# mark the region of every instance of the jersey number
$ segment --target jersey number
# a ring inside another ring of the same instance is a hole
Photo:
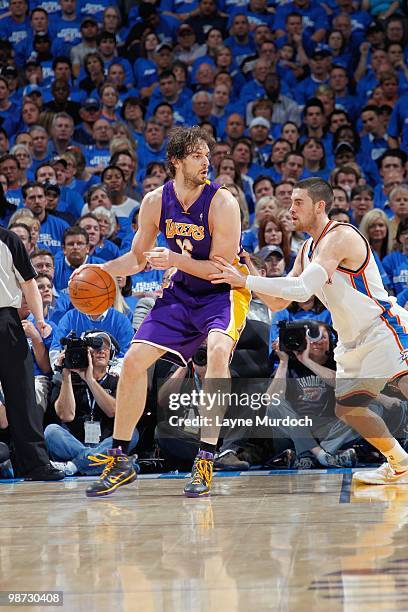
[[[178,238],[177,240],[176,238],[176,243],[180,249],[182,255],[185,255],[189,257],[192,257],[193,246],[190,240],[186,239],[182,240]]]

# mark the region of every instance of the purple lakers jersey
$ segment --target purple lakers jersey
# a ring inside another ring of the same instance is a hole
[[[187,212],[184,211],[175,193],[173,181],[169,181],[163,186],[160,225],[160,229],[166,238],[169,248],[173,251],[198,260],[208,260],[211,248],[211,238],[208,219],[211,201],[218,190],[221,186],[213,182],[207,182],[200,196],[190,207]],[[172,277],[172,281],[177,284],[182,284],[184,288],[193,294],[200,294],[230,290],[229,285],[214,285],[209,281],[197,277],[178,270],[176,274]]]

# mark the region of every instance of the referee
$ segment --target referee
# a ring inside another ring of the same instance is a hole
[[[43,413],[36,405],[33,366],[31,352],[17,310],[21,306],[22,291],[36,321],[36,325],[42,337],[46,337],[51,331],[50,326],[44,322],[42,302],[35,280],[36,273],[32,266],[24,245],[17,235],[0,226],[0,380],[3,390],[7,418],[14,450],[13,464],[15,475],[30,480],[59,480],[64,478],[64,473],[54,468],[50,463],[43,435]]]

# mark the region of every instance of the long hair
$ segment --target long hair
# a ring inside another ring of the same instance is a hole
[[[242,191],[243,189],[243,183],[241,174],[237,164],[232,155],[225,155],[221,158],[220,163],[218,169],[218,174],[222,175],[223,174],[220,170],[221,163],[225,160],[230,160],[234,165],[234,174],[233,181]]]
[[[171,177],[174,178],[176,173],[176,169],[171,160],[173,159],[182,160],[195,151],[201,141],[206,143],[210,150],[211,151],[215,143],[214,140],[207,131],[197,126],[191,127],[177,127],[170,131],[170,138],[167,145],[167,160],[168,170]]]
[[[272,215],[267,215],[259,224],[258,235],[258,239],[259,249],[263,248],[266,244],[265,239],[265,231],[267,226],[270,222],[274,223],[282,234],[282,238],[281,242],[278,246],[282,249],[284,256],[286,267],[290,266],[290,255],[291,251],[290,246],[290,241],[288,233],[285,230],[281,221],[277,217]]]
[[[382,241],[380,249],[380,259],[382,259],[391,251],[392,247],[392,238],[390,228],[390,224],[387,215],[380,209],[374,209],[367,212],[363,217],[359,227],[360,232],[365,236],[371,247],[371,240],[369,236],[369,229],[376,221],[381,220],[385,223],[387,230],[386,235]]]
[[[130,311],[130,310],[122,294],[117,281],[115,277],[113,277],[115,283],[116,289],[116,293],[113,308],[119,312],[126,315],[127,316]]]

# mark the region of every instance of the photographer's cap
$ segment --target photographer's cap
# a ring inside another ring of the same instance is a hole
[[[85,339],[86,338],[100,338],[107,343],[107,344],[110,350],[112,347],[112,342],[110,337],[108,333],[101,331],[92,331],[84,334]]]
[[[275,245],[267,245],[262,248],[257,254],[257,256],[258,256],[265,261],[271,256],[273,255],[278,257],[282,260],[284,258],[284,254],[282,250],[279,246]]]

